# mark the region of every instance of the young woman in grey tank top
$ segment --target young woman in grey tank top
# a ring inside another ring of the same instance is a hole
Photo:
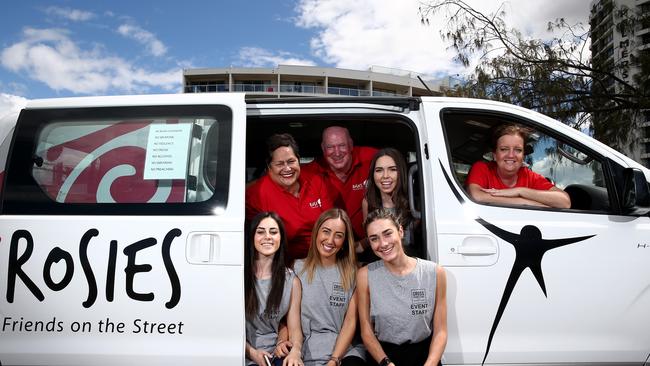
[[[443,268],[430,261],[406,256],[402,244],[403,230],[398,218],[389,211],[381,209],[369,213],[365,225],[370,245],[373,251],[380,259],[359,270],[357,276],[357,285],[360,328],[363,341],[369,353],[380,366],[439,365],[447,340],[446,289],[446,276]]]
[[[365,350],[359,339],[354,338],[357,321],[357,303],[355,288],[357,264],[354,249],[354,235],[350,219],[345,211],[335,207],[321,214],[312,231],[310,247],[306,259],[295,261],[294,270],[301,281],[303,298],[301,305],[302,323],[304,336],[303,351],[303,359],[306,366],[365,366]]]
[[[284,366],[302,366],[301,349],[303,339],[300,322],[300,312],[301,290],[300,282],[293,272],[285,267],[285,259],[286,239],[284,226],[278,215],[272,212],[262,212],[254,217],[251,222],[245,247],[245,299],[246,321],[246,365],[267,366],[265,358],[273,359],[276,346],[280,320],[286,315],[286,321],[289,335],[289,339],[293,346],[284,361]]]

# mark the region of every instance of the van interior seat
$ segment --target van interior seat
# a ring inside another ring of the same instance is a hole
[[[593,186],[581,184],[572,184],[563,189],[570,196],[571,202],[571,209],[598,211],[608,211],[610,208],[608,195],[606,189],[602,187]]]

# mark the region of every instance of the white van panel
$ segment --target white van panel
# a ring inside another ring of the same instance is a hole
[[[243,94],[220,95],[77,98],[29,102],[28,110],[49,110],[103,105],[112,108],[116,106],[223,105],[231,109],[230,168],[226,206],[215,206],[211,214],[130,214],[130,206],[124,206],[124,214],[100,215],[90,213],[85,215],[2,215],[0,263],[4,263],[0,272],[0,334],[0,362],[5,365],[36,364],[136,364],[241,365],[244,358],[243,246],[244,240],[244,145],[246,120]],[[103,207],[113,207],[120,204],[98,203],[95,212],[101,213]],[[196,260],[195,253],[208,252],[207,260]],[[30,237],[32,241],[32,253],[27,250]],[[7,268],[7,263],[13,264],[14,271]],[[88,245],[84,251],[84,236]],[[209,239],[206,251],[205,238]],[[9,300],[10,287],[13,299]],[[26,282],[33,282],[32,289]]]

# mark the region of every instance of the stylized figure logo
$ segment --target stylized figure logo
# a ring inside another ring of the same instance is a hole
[[[541,288],[545,296],[547,296],[545,284],[541,267],[541,262],[544,255],[547,251],[556,248],[588,239],[596,235],[557,239],[543,239],[541,232],[536,226],[528,225],[522,227],[519,234],[512,233],[502,229],[480,218],[475,220],[503,240],[512,244],[515,249],[515,259],[501,299],[493,325],[490,332],[482,364],[484,364],[489,352],[492,341],[497,328],[514,288],[521,274],[526,268],[530,269]],[[447,182],[459,203],[464,204],[465,200],[461,194],[456,188],[440,160],[439,159],[440,166]]]
[[[484,364],[490,349],[491,343],[500,320],[506,307],[513,290],[521,274],[526,268],[530,269],[546,297],[547,295],[541,264],[542,258],[547,251],[556,248],[588,239],[596,235],[557,239],[543,239],[541,232],[536,226],[531,225],[527,225],[522,228],[519,234],[512,233],[502,229],[480,218],[475,220],[498,237],[512,244],[515,249],[515,260],[505,287],[492,328],[489,335],[487,346],[482,364]]]

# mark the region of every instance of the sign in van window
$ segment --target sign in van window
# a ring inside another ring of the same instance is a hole
[[[157,118],[148,119],[107,121],[58,121],[48,124],[40,134],[36,153],[38,164],[34,165],[32,175],[43,191],[53,200],[63,203],[159,203],[170,202],[179,203],[205,201],[213,195],[203,169],[203,161],[217,161],[216,157],[204,156],[219,149],[205,149],[203,145],[210,139],[205,138],[210,130],[218,128],[217,120],[206,118]]]
[[[144,172],[144,179],[148,180],[153,179],[157,180],[170,179],[185,179],[187,173],[187,169],[190,141],[190,136],[192,125],[188,124],[178,124],[174,125],[162,124],[155,124],[150,126],[148,136],[147,149]]]

